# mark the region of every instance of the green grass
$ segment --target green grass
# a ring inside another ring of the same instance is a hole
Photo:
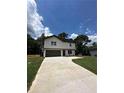
[[[94,73],[97,74],[97,57],[86,56],[86,57],[78,59],[73,59],[73,62],[81,66]]]
[[[28,55],[27,58],[27,89],[28,91],[30,87],[32,83],[32,82],[34,79],[41,64],[43,60],[43,57],[41,57],[38,55]]]

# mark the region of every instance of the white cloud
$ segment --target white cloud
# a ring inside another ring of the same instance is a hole
[[[73,33],[68,37],[74,39],[79,35],[74,33]]]
[[[49,32],[50,34],[50,31],[48,27],[44,27],[44,26],[42,22],[43,22],[43,17],[38,14],[37,9],[37,5],[35,1],[36,0],[27,0],[27,27],[28,35],[29,33],[32,37],[36,39],[37,38],[40,36],[41,36],[42,33],[47,32],[48,33]]]
[[[80,24],[79,28],[82,29],[83,29],[84,25],[85,24],[81,23]]]
[[[86,28],[86,30],[85,34],[87,35],[92,33],[92,31],[88,28]]]
[[[46,32],[44,32],[45,36],[49,36],[53,35],[50,31],[48,27],[45,27],[44,31]]]
[[[80,25],[79,28],[82,29],[82,25]]]
[[[97,38],[96,34],[94,35],[90,35],[88,36],[91,41],[91,42],[86,45],[90,46],[94,43],[92,42],[97,42]]]

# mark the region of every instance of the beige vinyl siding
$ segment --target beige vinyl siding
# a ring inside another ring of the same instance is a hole
[[[70,47],[70,43],[66,42],[64,42],[55,37],[51,37],[51,38],[46,39],[44,43],[44,48],[45,48],[49,49],[47,48],[58,49],[56,48],[61,49],[75,49],[75,43],[71,43],[71,45]],[[56,45],[51,45],[51,42],[56,42]]]

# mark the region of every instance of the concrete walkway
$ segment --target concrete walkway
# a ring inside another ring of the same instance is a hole
[[[72,62],[72,58],[77,58],[75,57],[46,57],[43,62],[36,76],[35,80],[34,80],[32,85],[28,93],[97,93],[96,90],[97,90],[96,79],[97,79],[96,75],[87,70],[76,64]]]

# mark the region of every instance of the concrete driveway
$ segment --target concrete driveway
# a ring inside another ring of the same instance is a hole
[[[98,93],[96,92],[97,88],[97,79],[96,75],[87,70],[76,64],[72,62],[72,58],[78,58],[76,57],[46,57],[43,62],[36,76],[35,80],[34,80],[32,85],[28,93]]]

